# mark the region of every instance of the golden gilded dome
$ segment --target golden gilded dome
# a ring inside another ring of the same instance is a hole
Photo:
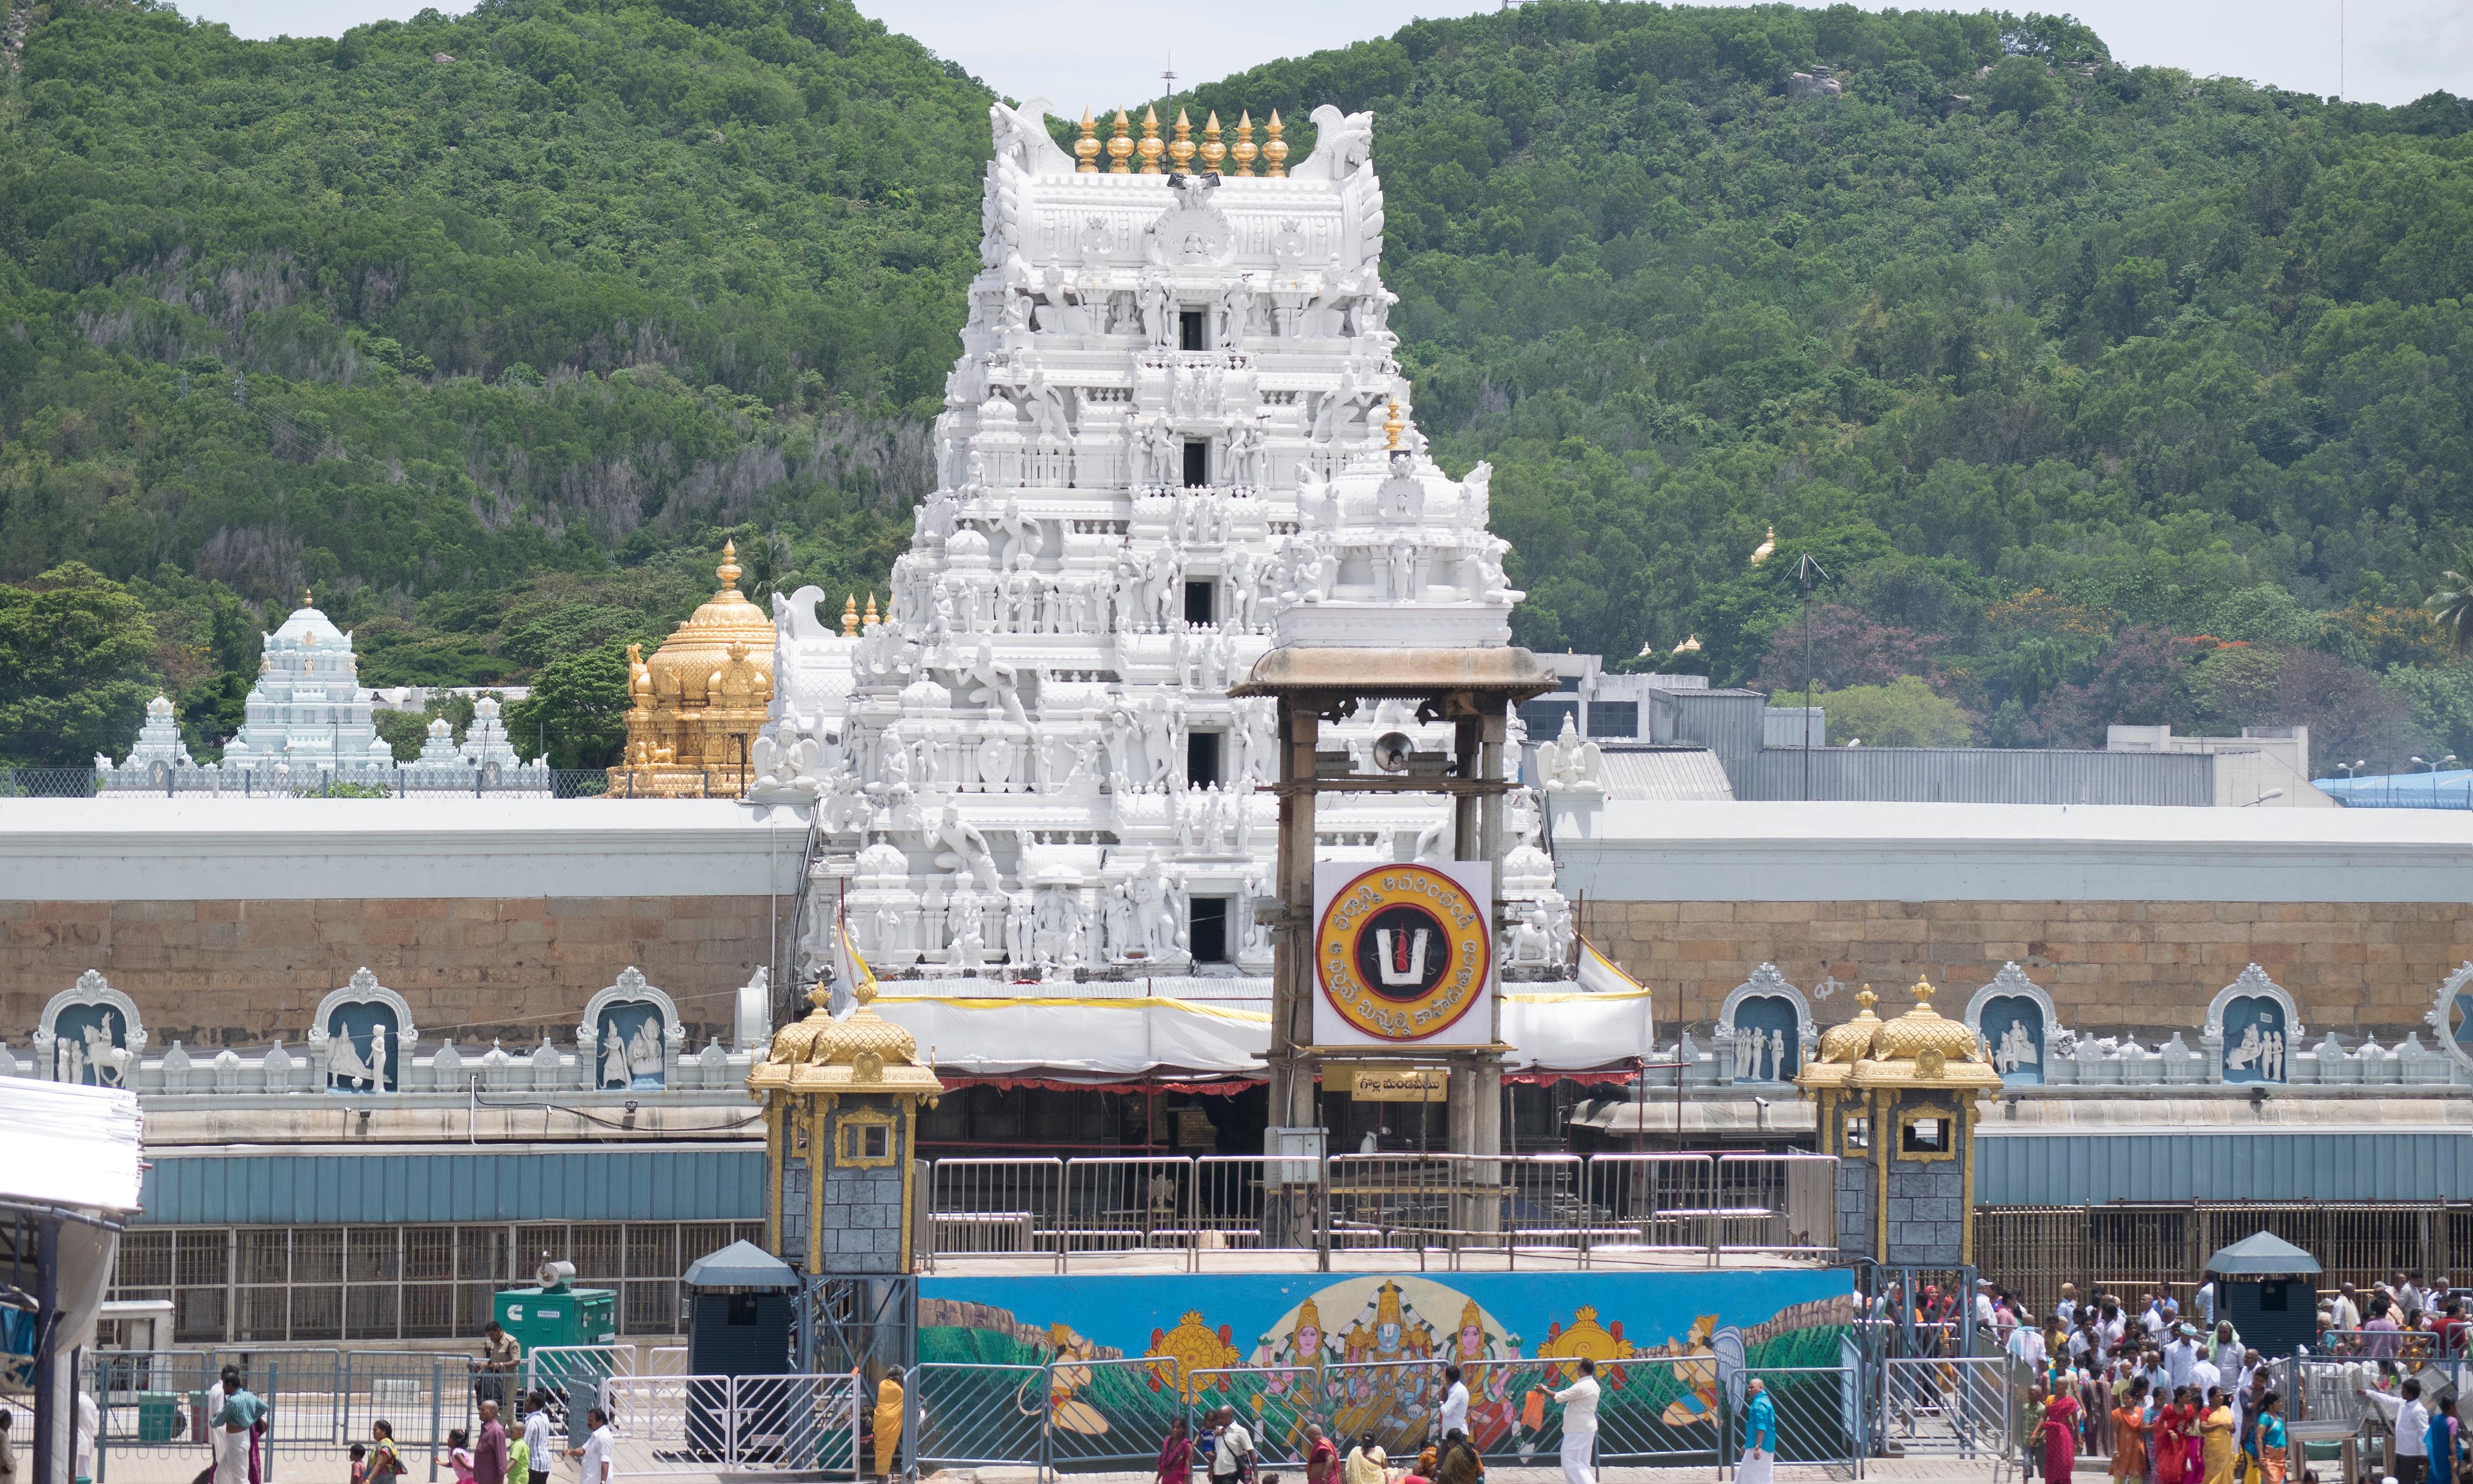
[[[656,706],[763,706],[770,701],[775,627],[771,616],[736,589],[740,569],[735,562],[734,543],[726,542],[723,562],[715,570],[721,586],[711,598],[698,608],[646,662]],[[754,675],[725,676],[732,666],[753,666]]]
[[[862,979],[853,989],[854,1007],[838,1018],[828,1009],[828,994],[821,981],[809,994],[812,1010],[805,1017],[776,1032],[765,1059],[750,1069],[750,1091],[883,1091],[924,1096],[931,1104],[943,1090],[931,1068],[918,1062],[916,1038],[906,1028],[883,1018],[871,1007],[877,992],[872,980]]]
[[[1872,1010],[1879,997],[1865,985],[1855,997],[1861,1011],[1853,1020],[1827,1029],[1822,1035],[1820,1060],[1825,1063],[1849,1065],[1871,1057],[1876,1038],[1883,1024]]]
[[[1917,1001],[1914,1007],[1884,1025],[1875,1038],[1872,1055],[1875,1060],[1924,1061],[1928,1052],[1937,1052],[1943,1065],[1975,1061],[1978,1048],[1977,1037],[1963,1023],[1941,1017],[1930,1004],[1934,989],[1920,979],[1912,990]]]

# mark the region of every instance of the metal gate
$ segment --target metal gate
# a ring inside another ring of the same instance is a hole
[[[2023,1371],[2006,1355],[1963,1357],[1891,1357],[1882,1362],[1872,1444],[1876,1452],[1892,1447],[1907,1454],[1924,1453],[2002,1459],[2015,1452],[2018,1413],[2024,1401]]]

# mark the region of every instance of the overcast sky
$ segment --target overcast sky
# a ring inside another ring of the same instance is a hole
[[[1156,13],[1165,24],[1128,23],[1150,13],[1117,0],[855,0],[861,11],[911,35],[1017,100],[1044,96],[1068,117],[1087,106],[1157,95],[1159,74],[1171,62],[1188,83],[1211,80],[1261,62],[1390,33],[1419,15],[1462,14],[1496,9],[1499,0],[1257,0],[1233,8]],[[2094,27],[2122,61],[2245,77],[2300,91],[2326,94],[2339,91],[2339,12],[2344,11],[2343,91],[2353,99],[2401,105],[2436,89],[2473,94],[2473,4],[2465,0],[2012,0],[2011,9],[2068,11]],[[426,0],[175,0],[184,12],[226,22],[243,36],[329,34],[376,18],[410,16]]]

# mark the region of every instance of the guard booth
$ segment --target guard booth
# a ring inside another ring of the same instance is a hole
[[[715,1386],[707,1378],[782,1376],[792,1370],[792,1326],[799,1277],[788,1264],[742,1239],[691,1264],[683,1281],[688,1291],[688,1373],[691,1377],[685,1424],[689,1451],[699,1457],[720,1456],[729,1440],[724,1411],[728,1404],[728,1388]],[[750,1420],[742,1415],[738,1425],[746,1427]]]
[[[2205,1276],[2216,1284],[2218,1318],[2229,1320],[2247,1345],[2268,1359],[2284,1358],[2316,1342],[2317,1280],[2324,1269],[2308,1252],[2265,1231],[2217,1251],[2205,1263]]]

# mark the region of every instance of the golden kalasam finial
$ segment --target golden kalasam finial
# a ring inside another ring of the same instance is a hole
[[[1079,124],[1079,136],[1073,145],[1073,152],[1078,160],[1077,173],[1098,173],[1096,159],[1103,147],[1095,136],[1095,124],[1087,107]]]
[[[1395,399],[1389,403],[1388,414],[1382,425],[1386,436],[1386,449],[1394,451],[1398,450],[1405,423],[1399,403]]]
[[[1911,992],[1920,1006],[1929,1007],[1932,998],[1935,992],[1934,988],[1926,980],[1919,977]]]
[[[845,636],[853,636],[858,634],[861,621],[854,593],[846,593],[845,609],[841,618],[842,630]]]
[[[1275,108],[1266,127],[1268,141],[1262,148],[1262,156],[1266,163],[1265,176],[1271,178],[1284,178],[1286,174],[1285,162],[1289,153],[1289,147],[1282,137],[1285,129]]]
[[[818,1011],[828,1011],[831,996],[826,978],[820,974],[808,992],[806,997],[811,1006]]]
[[[1227,147],[1221,140],[1221,127],[1214,111],[1209,113],[1205,127],[1205,141],[1200,148],[1200,154],[1206,173],[1216,174],[1220,172],[1227,155]]]
[[[741,571],[735,561],[734,542],[726,539],[722,564],[715,569],[723,587],[734,589]]]
[[[1116,114],[1113,123],[1113,133],[1106,146],[1106,150],[1112,160],[1110,173],[1121,175],[1129,173],[1128,159],[1134,151],[1134,145],[1128,134],[1129,124],[1126,113],[1120,108]]]
[[[1861,1010],[1869,1011],[1878,1001],[1879,995],[1865,983],[1854,997]]]
[[[1179,176],[1188,175],[1196,149],[1191,137],[1191,126],[1187,111],[1181,108],[1174,125],[1175,138],[1168,146],[1172,173]]]
[[[873,627],[880,623],[876,595],[871,591],[866,606],[863,623],[865,627]]]
[[[1155,108],[1146,108],[1145,117],[1142,123],[1142,136],[1137,147],[1142,162],[1138,173],[1144,175],[1158,175],[1162,173],[1159,162],[1165,146],[1159,136],[1159,124]]]
[[[301,603],[302,608],[306,609],[314,607],[311,588],[304,587]]]
[[[1253,140],[1253,130],[1249,110],[1240,111],[1240,120],[1236,128],[1236,141],[1231,151],[1237,175],[1250,177],[1254,174],[1253,165],[1260,152]]]

